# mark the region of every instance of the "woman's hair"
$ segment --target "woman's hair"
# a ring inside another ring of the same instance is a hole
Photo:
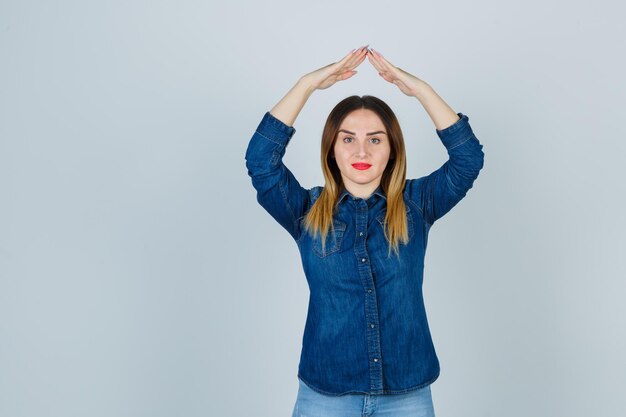
[[[306,216],[305,221],[305,227],[307,231],[321,234],[322,244],[324,246],[329,229],[333,226],[332,216],[337,213],[337,202],[343,187],[343,182],[340,171],[335,160],[332,156],[335,142],[342,122],[350,112],[360,109],[366,109],[374,112],[378,115],[385,127],[390,141],[390,158],[381,178],[381,187],[387,198],[387,209],[384,225],[384,234],[389,244],[388,257],[393,249],[398,254],[399,242],[408,243],[408,228],[405,204],[403,198],[406,174],[406,156],[403,135],[398,120],[389,106],[379,98],[369,95],[360,96],[354,95],[344,99],[335,106],[328,116],[323,131],[321,145],[321,162],[325,183],[320,195]]]

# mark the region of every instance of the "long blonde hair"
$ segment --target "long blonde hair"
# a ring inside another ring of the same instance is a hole
[[[406,176],[406,156],[403,135],[397,119],[390,107],[379,98],[369,95],[358,96],[354,95],[344,99],[333,108],[326,121],[323,131],[321,145],[321,163],[326,185],[306,216],[304,224],[307,231],[313,232],[315,237],[320,233],[323,247],[328,233],[333,224],[332,220],[338,209],[337,203],[343,186],[341,174],[332,153],[341,123],[350,112],[360,109],[367,109],[376,113],[386,128],[391,147],[390,158],[381,178],[381,187],[387,198],[387,209],[384,225],[384,234],[389,244],[388,258],[393,250],[398,255],[399,242],[408,243],[408,225],[403,194]]]

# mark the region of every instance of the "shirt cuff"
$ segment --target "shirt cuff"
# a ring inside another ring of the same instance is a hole
[[[278,144],[286,145],[295,133],[296,129],[293,127],[287,125],[272,115],[267,111],[264,115],[256,130],[260,134],[264,137]]]
[[[436,130],[437,134],[444,145],[448,149],[454,148],[469,139],[473,134],[471,126],[469,124],[469,117],[461,112],[456,114],[461,118],[450,126],[441,130]]]

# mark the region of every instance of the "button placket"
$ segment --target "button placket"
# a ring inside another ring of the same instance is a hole
[[[383,382],[381,352],[381,345],[380,341],[378,304],[374,285],[372,268],[369,255],[367,251],[365,238],[355,240],[355,253],[358,263],[358,271],[363,287],[366,291],[364,295],[366,319],[366,329],[369,361],[370,365],[370,389],[374,392],[383,390]],[[367,230],[368,222],[368,207],[366,202],[361,199],[354,200],[356,219],[356,229],[360,237],[364,237]]]

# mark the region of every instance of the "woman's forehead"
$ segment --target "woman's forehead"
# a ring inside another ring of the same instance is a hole
[[[365,132],[380,131],[387,132],[382,121],[378,115],[373,111],[366,109],[359,109],[354,111],[353,111],[346,116],[342,122],[339,128],[342,129],[354,132]]]

